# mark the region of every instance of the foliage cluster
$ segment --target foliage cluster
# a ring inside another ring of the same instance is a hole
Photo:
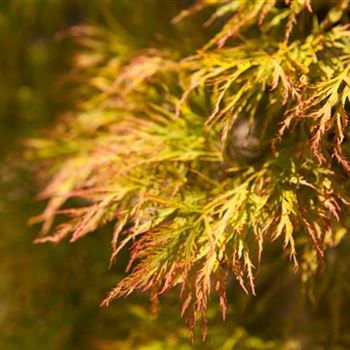
[[[111,264],[115,262],[121,250],[130,249],[128,273],[107,296],[103,304],[136,291],[149,291],[155,306],[159,296],[178,286],[182,305],[181,312],[191,330],[200,316],[203,323],[203,339],[206,335],[206,310],[211,294],[217,294],[224,319],[227,308],[227,288],[234,277],[246,293],[256,295],[255,278],[272,242],[276,241],[308,287],[311,298],[317,300],[317,292],[311,288],[316,273],[337,258],[329,254],[348,241],[346,234],[349,223],[349,145],[347,141],[350,92],[350,54],[349,1],[273,0],[254,1],[234,0],[226,1],[202,0],[173,19],[174,33],[169,41],[158,34],[158,40],[149,47],[139,47],[125,30],[110,31],[90,25],[72,27],[68,34],[81,46],[70,78],[78,85],[75,107],[63,115],[56,129],[45,139],[29,141],[37,157],[48,158],[50,181],[41,194],[48,202],[46,210],[32,222],[43,222],[43,234],[36,242],[57,242],[67,237],[73,242],[110,222],[114,223]],[[253,161],[232,155],[233,135],[240,118],[248,120],[251,128],[256,125],[259,150]],[[203,46],[181,45],[182,24],[209,15],[205,23],[211,35]],[[347,296],[349,291],[348,277],[344,277],[339,288]]]

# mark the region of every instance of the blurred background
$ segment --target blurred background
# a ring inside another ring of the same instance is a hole
[[[140,21],[141,11],[131,11],[136,5],[148,12],[151,19],[155,6],[154,2],[147,0],[147,6],[138,1],[133,4],[127,1],[24,1],[0,1],[0,155],[1,159],[0,178],[0,227],[1,231],[0,250],[0,349],[12,350],[105,349],[137,349],[190,348],[187,333],[179,319],[175,299],[168,302],[174,315],[168,315],[156,322],[150,312],[148,296],[135,296],[127,302],[123,301],[108,308],[101,308],[99,304],[108,291],[114,286],[123,269],[123,262],[116,268],[108,269],[110,253],[110,237],[108,233],[92,235],[76,244],[63,243],[58,245],[36,245],[32,243],[41,228],[28,226],[28,220],[42,210],[43,204],[36,200],[39,189],[35,174],[39,169],[24,157],[24,140],[43,135],[55,122],[55,118],[60,112],[69,108],[70,101],[61,77],[69,73],[74,45],[68,41],[57,39],[59,33],[74,25],[86,23],[99,23],[109,27],[115,25],[114,16],[124,18],[125,23],[136,28]],[[166,22],[174,9],[171,4],[168,9],[163,11],[161,19],[151,20],[141,34],[146,38],[161,21]],[[176,321],[179,335],[175,335],[173,325]]]
[[[127,252],[119,260],[117,265],[109,268],[111,227],[107,227],[73,244],[63,242],[57,245],[32,244],[41,227],[28,225],[28,220],[42,211],[44,205],[35,198],[43,186],[36,181],[43,170],[25,156],[25,140],[45,135],[55,124],[56,117],[63,111],[73,108],[72,93],[74,86],[69,86],[64,82],[71,69],[76,45],[62,35],[69,27],[81,24],[98,24],[112,31],[124,31],[133,41],[133,45],[140,48],[159,45],[164,40],[180,45],[170,20],[193,1],[137,0],[91,1],[55,0],[1,0],[0,5],[0,193],[0,350],[131,350],[192,349],[188,331],[179,316],[179,306],[177,293],[162,296],[158,315],[153,314],[148,295],[139,294],[114,302],[108,309],[98,306],[106,294],[124,274]],[[228,350],[235,349],[251,350],[258,349],[349,349],[350,339],[343,322],[329,311],[328,302],[340,301],[339,291],[323,296],[324,308],[304,309],[305,295],[301,292],[300,283],[286,260],[274,259],[280,250],[273,247],[260,273],[258,289],[259,299],[253,299],[243,294],[238,286],[233,286],[229,293],[230,308],[226,322],[222,322],[216,300],[208,309],[209,336],[205,345],[199,342],[198,349]],[[192,20],[176,25],[177,37],[181,36],[181,51],[200,46],[208,37],[200,19],[194,16]],[[335,331],[336,340],[329,335],[333,323],[342,324],[343,332]],[[324,345],[314,346],[312,333]],[[334,347],[340,333],[342,346]],[[330,277],[323,288],[335,284]]]

